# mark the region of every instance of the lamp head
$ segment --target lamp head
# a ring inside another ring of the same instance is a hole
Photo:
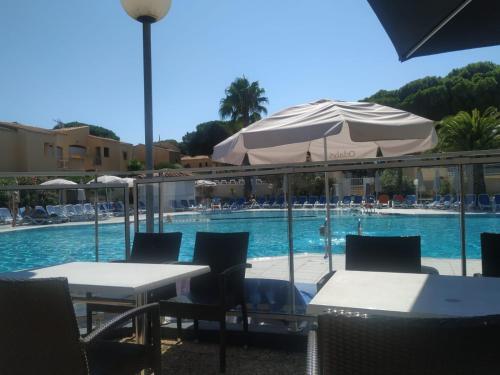
[[[159,21],[166,16],[171,6],[171,0],[121,0],[122,6],[129,16],[138,21],[143,22],[151,22],[151,23]]]

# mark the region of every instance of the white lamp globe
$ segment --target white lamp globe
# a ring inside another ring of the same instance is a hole
[[[160,20],[166,16],[171,6],[171,0],[121,0],[122,7],[123,7],[129,16],[136,20],[141,21],[147,20],[149,22],[156,22]]]

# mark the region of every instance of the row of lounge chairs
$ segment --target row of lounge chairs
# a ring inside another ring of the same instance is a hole
[[[95,206],[91,203],[85,203],[83,204],[52,205],[42,206],[36,206],[32,208],[21,207],[15,221],[19,224],[33,225],[56,224],[70,222],[86,221],[95,219],[96,213]],[[124,216],[124,206],[123,202],[103,202],[98,204],[97,209],[98,218],[101,220],[116,216]],[[10,210],[5,207],[0,207],[0,224],[11,224],[14,218]]]
[[[500,211],[500,194],[496,194],[490,197],[488,194],[481,194],[477,195],[473,194],[465,194],[465,206],[466,210],[473,210],[478,209],[482,211]],[[433,202],[425,207],[431,208],[450,209],[456,209],[460,208],[460,197],[452,195],[445,195],[443,196],[437,195]]]

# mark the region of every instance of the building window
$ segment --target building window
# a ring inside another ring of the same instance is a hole
[[[110,154],[110,151],[108,147],[104,147],[104,156],[105,158],[109,158]]]
[[[101,153],[101,147],[97,146],[95,149],[95,155],[94,164],[97,166],[102,164]]]
[[[44,143],[44,156],[48,156],[53,157],[54,155],[54,148],[53,144],[49,143]]]
[[[202,163],[199,163],[199,167],[201,168],[202,167]]]
[[[128,160],[128,155],[126,151],[124,151],[122,152],[123,158],[123,160],[126,161]]]
[[[84,159],[86,154],[86,148],[82,146],[76,145],[70,145],[68,151],[69,149],[69,158],[76,159]]]
[[[208,162],[205,162],[205,166],[208,166]]]

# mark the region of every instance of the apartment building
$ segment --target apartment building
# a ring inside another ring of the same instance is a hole
[[[163,163],[180,164],[181,160],[181,154],[179,150],[173,148],[170,144],[161,142],[153,143],[153,151],[154,165],[155,169],[159,169]],[[133,147],[133,158],[145,164],[145,144],[138,144]]]
[[[22,172],[65,171],[92,171],[97,170],[120,171],[126,171],[129,162],[133,157],[134,145],[114,140],[90,135],[88,126],[50,130],[21,124],[14,122],[0,122],[0,172]]]
[[[199,168],[212,167],[223,166],[224,164],[212,160],[209,156],[205,155],[199,155],[195,156],[183,156],[181,159],[181,163],[184,168]]]

